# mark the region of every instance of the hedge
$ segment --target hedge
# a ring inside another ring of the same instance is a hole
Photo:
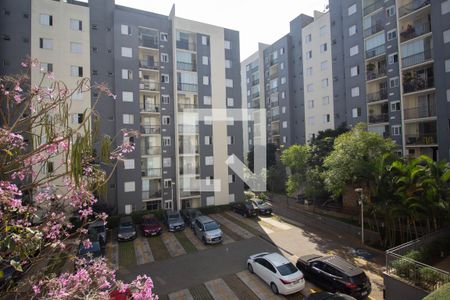
[[[450,283],[447,283],[424,298],[422,299],[425,300],[433,300],[450,299]]]

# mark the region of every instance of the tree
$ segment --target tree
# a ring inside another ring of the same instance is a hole
[[[91,85],[88,79],[81,79],[77,86],[70,88],[62,82],[55,80],[52,74],[44,74],[38,86],[29,86],[31,69],[40,64],[36,61],[21,63],[27,73],[0,78],[1,125],[0,132],[0,257],[3,263],[9,263],[23,279],[19,283],[9,282],[0,292],[0,297],[13,298],[19,294],[23,298],[52,299],[107,299],[112,290],[129,291],[135,299],[154,299],[152,280],[146,276],[141,276],[127,285],[115,277],[115,273],[103,259],[97,259],[88,264],[84,259],[78,259],[68,250],[71,241],[80,241],[88,249],[93,243],[85,236],[87,224],[99,219],[107,220],[107,214],[100,212],[94,213],[93,206],[97,201],[93,194],[100,192],[107,182],[109,175],[100,166],[107,165],[113,170],[124,157],[134,149],[134,145],[127,142],[121,143],[114,149],[109,148],[115,143],[116,137],[104,137],[99,140],[102,152],[94,158],[92,146],[94,139],[91,133],[92,119],[99,116],[95,109],[95,103],[99,101],[101,94],[116,98],[105,86]],[[90,93],[93,88],[100,92],[92,108],[84,110],[80,124],[75,126],[70,123],[71,96],[76,93]],[[77,263],[75,272],[50,271],[46,263],[63,254],[67,260]],[[70,219],[72,213],[82,220],[82,226],[76,229]],[[134,131],[124,130],[119,134],[136,135]],[[35,222],[38,216],[41,222]]]
[[[292,196],[296,194],[303,186],[307,179],[308,167],[309,161],[311,157],[311,149],[309,145],[293,145],[288,148],[284,150],[281,156],[281,160],[284,165],[289,168],[291,173],[286,184],[286,189],[288,194]]]

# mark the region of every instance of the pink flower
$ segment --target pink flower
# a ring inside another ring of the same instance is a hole
[[[14,90],[18,92],[22,92],[23,91],[21,87],[20,86],[20,85],[18,81],[15,86]]]
[[[86,249],[92,248],[93,246],[92,242],[88,239],[84,239],[82,243],[83,243],[83,247]]]
[[[24,62],[21,62],[21,66],[24,68],[27,68],[28,66],[28,64]]]
[[[17,93],[14,97],[15,102],[18,104],[20,104],[24,99],[18,94]]]
[[[58,145],[54,143],[50,144],[48,144],[46,148],[47,153],[52,154],[53,154],[57,153],[58,149]]]

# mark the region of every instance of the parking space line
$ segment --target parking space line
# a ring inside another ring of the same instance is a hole
[[[161,238],[169,253],[172,257],[174,257],[186,254],[185,250],[180,243],[172,233],[168,232],[164,232],[161,234]]]
[[[118,245],[116,241],[112,240],[107,244],[106,253],[106,255],[109,261],[115,269],[118,269],[119,261],[118,249]]]
[[[222,225],[226,227],[241,237],[245,239],[248,239],[254,237],[254,235],[245,229],[236,224],[222,216],[223,215],[216,214],[212,214],[211,217],[212,217],[218,222]]]
[[[215,300],[238,300],[238,298],[235,294],[228,286],[223,279],[219,278],[219,279],[212,280],[205,283],[205,285],[209,292]]]
[[[256,275],[252,274],[246,270],[240,272],[236,274],[239,278],[247,287],[253,291],[253,292],[259,299],[263,300],[267,300],[284,299],[279,296],[273,294],[273,293],[267,284],[266,284],[260,279]]]
[[[232,218],[242,222],[252,228],[262,233],[266,234],[270,234],[274,232],[273,230],[255,222],[237,214],[232,212],[225,212],[226,215]]]
[[[169,300],[194,300],[194,299],[188,289],[184,289],[170,294],[168,296]]]
[[[223,240],[222,242],[224,245],[229,244],[235,242],[235,240],[228,235],[224,233],[223,234]]]
[[[150,247],[147,239],[144,239],[140,237],[139,237],[134,240],[134,245],[137,265],[140,265],[152,262],[154,261],[154,258]]]
[[[194,235],[193,231],[189,229],[185,229],[183,232],[185,235],[193,245],[194,245],[197,250],[204,250],[208,248]]]

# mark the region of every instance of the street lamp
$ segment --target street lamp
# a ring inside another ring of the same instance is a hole
[[[361,241],[364,246],[364,199],[365,197],[362,188],[356,188],[354,191],[357,193],[358,197],[358,204],[360,205],[361,209]]]

